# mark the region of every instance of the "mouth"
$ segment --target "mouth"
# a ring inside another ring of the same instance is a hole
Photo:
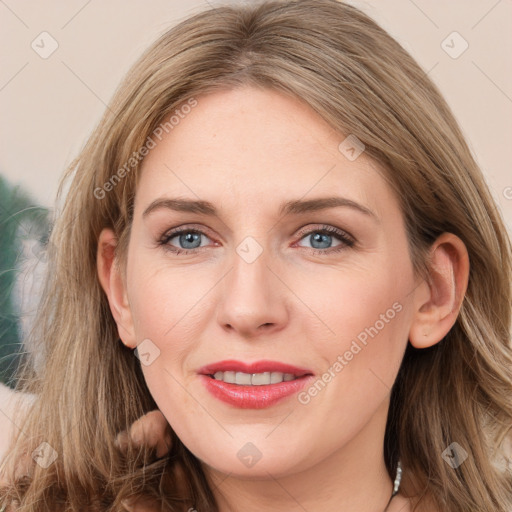
[[[216,380],[231,384],[250,386],[257,386],[275,384],[286,382],[298,379],[301,377],[290,373],[275,372],[249,373],[230,371],[218,371],[213,374],[209,374],[208,376]]]
[[[233,360],[225,360],[210,364],[199,369],[198,373],[227,383],[241,385],[267,385],[290,381],[309,375],[313,375],[313,371],[284,363],[265,360],[249,363]]]
[[[198,371],[210,393],[217,398],[225,402],[240,408],[251,408],[258,409],[267,407],[300,390],[309,382],[314,375],[312,371],[287,364],[271,361],[260,361],[253,363],[245,363],[238,361],[231,360],[214,363],[202,368]]]

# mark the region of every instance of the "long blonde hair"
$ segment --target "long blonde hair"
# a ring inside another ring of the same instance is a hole
[[[192,506],[203,512],[219,510],[199,462],[174,434],[172,452],[159,461],[152,450],[132,448],[125,457],[113,444],[116,434],[156,406],[146,386],[138,359],[118,341],[116,326],[97,277],[96,256],[98,235],[105,226],[114,229],[118,237],[117,257],[124,263],[143,148],[159,125],[188,102],[200,101],[200,94],[247,85],[276,89],[304,100],[338,132],[354,135],[366,145],[366,154],[384,166],[386,179],[396,192],[406,223],[411,255],[416,270],[423,273],[429,265],[426,256],[430,244],[443,232],[453,232],[465,242],[470,258],[469,284],[457,322],[442,342],[419,351],[409,344],[391,395],[384,450],[386,465],[393,479],[399,457],[403,468],[402,491],[407,495],[431,499],[442,511],[510,512],[512,489],[511,470],[503,467],[502,448],[512,426],[511,271],[511,248],[504,224],[481,173],[450,110],[438,90],[410,55],[370,18],[352,6],[332,0],[277,0],[245,6],[227,6],[206,10],[180,23],[157,40],[131,69],[85,147],[64,176],[58,193],[72,179],[63,209],[50,237],[48,276],[32,342],[45,357],[44,370],[36,372],[28,358],[21,374],[19,389],[39,396],[24,417],[19,419],[20,433],[5,463],[18,461],[45,441],[59,456],[46,470],[34,463],[28,473],[2,492],[4,504],[17,504],[20,511],[65,510],[123,510],[120,500],[135,494],[160,498],[165,510],[176,511]],[[441,454],[454,441],[470,455],[457,469],[448,466]],[[177,491],[171,472],[178,466],[184,469],[188,492]]]

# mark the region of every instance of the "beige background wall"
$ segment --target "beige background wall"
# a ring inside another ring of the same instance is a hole
[[[159,35],[181,19],[210,5],[221,5],[217,0],[149,0],[70,0],[66,1],[0,0],[0,110],[0,172],[14,183],[22,182],[39,203],[52,206],[59,177],[82,145],[101,115],[121,78],[140,53]],[[367,12],[409,50],[440,88],[454,112],[505,216],[508,227],[512,226],[512,75],[509,58],[512,53],[512,33],[509,28],[512,17],[512,0],[377,0],[355,1],[350,2]],[[46,55],[56,43],[58,48],[50,55]]]

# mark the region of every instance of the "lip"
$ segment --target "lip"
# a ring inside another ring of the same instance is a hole
[[[313,375],[313,372],[310,370],[275,361],[266,360],[262,360],[250,363],[247,363],[235,360],[224,360],[204,366],[198,370],[198,373],[204,375],[212,375],[218,371],[235,371],[252,374],[252,373],[275,372],[289,373],[293,374],[297,377],[301,377],[305,375]]]
[[[210,364],[203,367],[198,371],[201,380],[209,392],[217,399],[241,409],[262,409],[273,405],[298,392],[314,379],[314,375],[310,370],[274,361],[259,361],[251,363],[245,363],[233,360],[228,360]],[[291,381],[284,381],[280,383],[265,385],[253,386],[232,384],[217,380],[211,376],[217,371],[238,371],[246,373],[259,373],[270,371],[294,374],[297,378]]]

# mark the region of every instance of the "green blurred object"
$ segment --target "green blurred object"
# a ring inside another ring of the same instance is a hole
[[[10,184],[0,174],[0,381],[13,388],[15,382],[15,372],[21,359],[24,348],[22,342],[21,315],[23,314],[14,293],[17,277],[21,271],[24,261],[33,258],[36,262],[39,256],[36,250],[31,251],[27,256],[23,240],[29,240],[34,241],[32,247],[42,247],[46,243],[49,232],[48,209],[36,204],[20,186],[14,186]]]

